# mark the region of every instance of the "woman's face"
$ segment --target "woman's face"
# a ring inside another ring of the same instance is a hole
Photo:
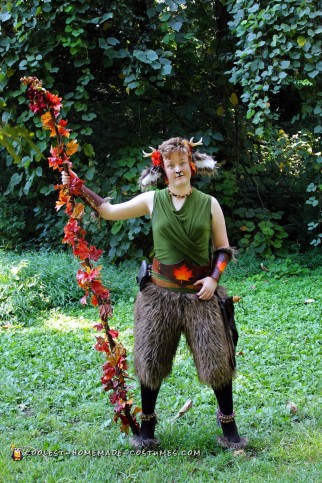
[[[166,156],[168,157],[164,157],[164,167],[166,175],[170,185],[180,187],[189,184],[190,186],[191,173],[191,169],[189,163],[189,157],[187,153],[174,151]]]

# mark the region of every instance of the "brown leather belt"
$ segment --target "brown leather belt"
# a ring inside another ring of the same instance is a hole
[[[202,286],[198,285],[186,285],[178,284],[166,281],[166,280],[159,279],[155,277],[152,274],[151,279],[152,283],[159,286],[166,288],[186,289],[196,291],[196,292],[200,290]]]
[[[154,257],[152,265],[152,281],[156,284],[168,288],[179,288],[181,289],[186,288],[190,290],[199,291],[201,286],[194,286],[193,283],[207,276],[210,270],[210,263],[204,266],[196,266],[187,261],[183,260],[175,264],[164,264],[155,258]],[[153,277],[153,271],[155,275],[159,274],[161,278]]]

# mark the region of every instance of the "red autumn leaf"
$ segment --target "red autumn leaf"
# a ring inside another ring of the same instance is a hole
[[[77,220],[71,218],[65,226],[64,229],[65,232],[69,232],[76,233],[79,231],[80,227],[77,221]]]
[[[110,330],[108,331],[110,335],[111,335],[113,339],[117,338],[119,334],[119,332],[115,330]]]
[[[189,281],[190,277],[191,279],[193,275],[193,273],[185,264],[173,270],[173,274],[176,279],[180,281]]]
[[[103,375],[101,379],[101,380],[103,383],[107,383],[110,379],[112,379],[116,373],[116,369],[114,367],[110,367],[105,370]]]
[[[105,323],[107,319],[107,318],[112,315],[113,310],[110,304],[103,304],[99,306],[99,312],[101,320],[103,320]]]
[[[46,103],[45,102],[44,103],[42,98],[38,98],[37,100],[35,97],[35,101],[34,103],[30,103],[30,109],[35,113],[42,114],[47,107]]]
[[[107,301],[108,303],[110,294],[109,290],[103,286],[102,282],[98,280],[94,280],[92,283],[91,288],[93,292],[97,297]]]
[[[123,370],[127,370],[128,369],[127,362],[125,358],[121,356],[118,361],[118,364],[117,364],[119,368]]]
[[[102,344],[104,342],[105,342],[104,336],[103,338],[100,334],[99,336],[96,336],[97,343]]]
[[[128,419],[125,415],[121,414],[120,415],[120,419],[122,420],[123,424],[127,424],[126,425],[128,424]]]
[[[62,169],[61,167],[63,163],[64,163],[66,159],[65,158],[63,159],[61,155],[63,152],[63,145],[59,145],[55,147],[51,146],[50,151],[51,156],[49,158],[48,156],[49,167],[60,170]],[[51,113],[46,113],[49,114]]]
[[[109,356],[108,359],[108,361],[103,364],[102,369],[103,367],[103,372],[111,367],[115,367],[115,364],[112,363],[113,359],[113,356]],[[103,338],[100,336],[95,337],[98,339],[99,338]]]
[[[61,136],[68,137],[70,136],[70,129],[66,129],[66,125],[68,124],[68,121],[61,119],[56,126],[57,126],[58,131]]]
[[[121,413],[124,409],[126,405],[126,402],[120,402],[123,400],[118,400],[115,405],[114,410],[117,414],[118,412],[119,418],[120,416],[122,421],[122,417],[123,415],[125,419],[126,417],[126,422],[127,420],[126,416],[121,414]]]
[[[73,212],[73,204],[70,200],[66,205],[65,213],[69,215],[69,217],[71,217]]]
[[[116,393],[111,394],[109,397],[112,404],[116,404],[120,398],[120,396],[118,392],[114,392]]]
[[[98,296],[103,297],[97,293],[93,290],[93,285],[100,284],[101,284],[101,282],[94,279],[99,276],[100,276],[100,267],[95,267],[97,268],[87,269],[86,271],[78,270],[76,277],[79,286],[87,290],[91,287],[92,289],[96,296]],[[102,295],[104,295],[103,289],[102,291]]]
[[[66,243],[72,246],[74,245],[77,239],[74,233],[68,232],[68,234],[67,232],[62,240],[62,243]]]
[[[96,279],[101,277],[101,273],[102,266],[96,266],[98,267],[91,268],[89,272],[89,276],[92,282],[93,281]]]
[[[64,162],[62,158],[58,157],[48,157],[48,159],[49,167],[55,170],[56,169],[60,171],[62,171],[62,166]]]
[[[104,328],[103,324],[99,323],[97,323],[93,325],[94,326],[92,327],[98,331],[102,331]]]
[[[53,156],[59,156],[63,153],[64,149],[64,145],[63,144],[59,144],[56,146],[51,146],[50,150],[50,154]]]
[[[64,237],[62,242],[74,245],[77,240],[77,235],[80,231],[80,227],[78,224],[77,220],[75,220],[71,218],[64,228],[65,237]]]
[[[126,390],[122,389],[120,390],[118,390],[119,397],[124,401],[126,401],[126,404],[126,406],[128,406],[132,404],[132,401],[127,401],[126,400],[127,396]]]
[[[103,250],[99,249],[98,249],[94,246],[90,246],[90,250],[89,255],[90,260],[95,261],[97,261],[103,252]]]
[[[91,300],[92,305],[94,306],[98,306],[99,304],[99,302],[96,296],[94,295],[92,295]]]
[[[81,271],[83,270],[78,270],[76,276],[77,283],[78,283],[80,287],[88,288],[87,287],[89,282],[88,281],[88,276],[87,272]]]
[[[110,395],[110,400],[112,403],[113,404],[119,404],[122,411],[125,407],[126,406],[124,405],[129,406],[129,402],[126,402],[126,399],[127,395],[125,390],[116,390],[114,394]]]
[[[90,269],[89,268],[85,271],[79,270],[77,272],[76,278],[80,285],[84,285],[88,284],[97,278],[100,277],[100,273],[101,267],[98,267]],[[96,283],[100,283],[102,282],[96,281],[94,282]]]
[[[41,88],[41,81],[35,78],[28,77],[23,79],[23,83],[28,86],[27,91],[27,98],[31,101],[29,106],[31,111],[36,114],[42,115],[47,107],[47,103],[44,89]]]
[[[107,354],[110,353],[110,349],[108,345],[108,344],[103,337],[99,336],[97,336],[96,339],[97,339],[97,343],[95,344],[94,348],[99,351],[106,352]]]
[[[62,107],[62,98],[58,97],[58,96],[46,91],[46,99],[49,106],[49,107],[53,109],[56,117],[57,117]]]
[[[84,260],[88,258],[89,254],[88,242],[82,239],[79,239],[78,244],[73,246],[73,251],[74,255],[80,258],[80,260]]]
[[[76,196],[80,195],[82,186],[84,183],[85,182],[76,176],[75,176],[73,177],[72,177],[69,189],[70,193]]]

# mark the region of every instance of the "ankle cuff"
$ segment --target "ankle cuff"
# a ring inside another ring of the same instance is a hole
[[[141,411],[141,420],[144,421],[157,420],[157,417],[155,412],[154,412],[151,414],[143,414]]]
[[[221,423],[229,423],[234,421],[235,417],[235,411],[228,415],[224,415],[218,407],[217,414],[217,421]]]

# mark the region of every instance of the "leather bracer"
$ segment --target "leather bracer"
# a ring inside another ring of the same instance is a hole
[[[215,249],[211,271],[211,272],[209,276],[213,278],[218,282],[219,282],[220,278],[226,267],[232,258],[234,259],[234,255],[235,251],[233,248],[229,247],[224,247],[226,248],[220,248],[216,250]]]
[[[94,210],[97,212],[101,205],[104,203],[105,199],[104,199],[92,191],[83,184],[81,187],[80,193],[78,195],[84,202]]]

